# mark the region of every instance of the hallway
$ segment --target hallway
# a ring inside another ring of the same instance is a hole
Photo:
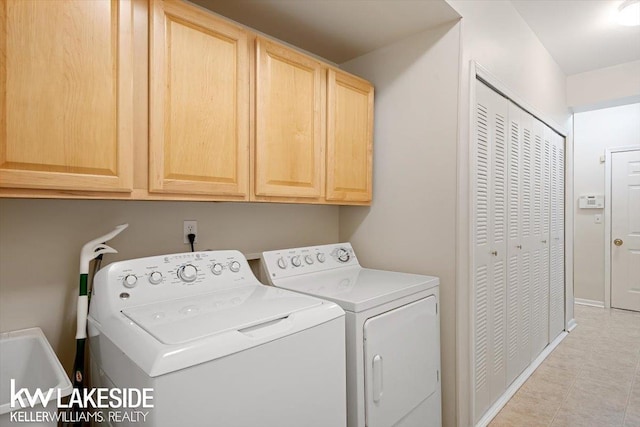
[[[563,341],[533,374],[489,425],[493,427],[518,426],[526,427],[539,426],[613,427],[617,426],[640,427],[640,313],[627,311],[575,305],[575,317],[578,325]]]

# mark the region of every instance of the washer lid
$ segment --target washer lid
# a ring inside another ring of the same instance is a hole
[[[439,279],[435,277],[414,274],[362,268],[357,266],[316,273],[281,279],[272,279],[274,285],[278,287],[315,296],[335,302],[345,310],[356,312],[360,312],[385,303],[435,287],[439,284]]]
[[[321,305],[321,300],[261,285],[257,285],[193,296],[124,309],[123,314],[159,341],[168,345],[182,344],[229,331],[242,330],[288,317],[290,314]]]

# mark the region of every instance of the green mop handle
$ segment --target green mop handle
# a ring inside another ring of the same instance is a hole
[[[74,363],[73,386],[75,388],[84,388],[84,368],[85,352],[86,330],[86,314],[88,311],[88,273],[80,274],[79,295],[77,306],[77,323],[76,346],[76,354]],[[81,316],[84,312],[85,316]]]

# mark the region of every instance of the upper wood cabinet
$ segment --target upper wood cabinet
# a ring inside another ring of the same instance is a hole
[[[324,163],[326,69],[320,62],[286,47],[258,37],[256,43],[256,79],[255,194],[258,199],[262,196],[270,196],[296,198],[319,199],[323,196]]]
[[[188,194],[218,195],[244,200],[249,196],[249,132],[250,118],[249,45],[246,31],[196,7],[177,0],[155,0],[151,2],[150,55],[150,90],[149,191]]]
[[[237,24],[183,0],[0,0],[0,147],[0,197],[104,198],[108,199],[249,201],[342,204],[370,204],[372,191],[372,151],[373,87],[367,82],[287,46],[263,38]]]
[[[132,35],[132,6],[129,0],[59,1],[21,0],[0,0],[0,176],[0,187],[70,190],[131,191],[132,187]]]
[[[374,90],[370,83],[342,72],[330,69],[328,73],[327,132],[326,200],[330,201],[343,202],[370,202],[372,197],[372,143]]]

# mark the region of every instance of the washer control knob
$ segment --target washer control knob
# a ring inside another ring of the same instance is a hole
[[[317,259],[320,263],[324,263],[326,261],[326,257],[324,253],[317,253],[316,257]]]
[[[137,282],[137,278],[135,275],[131,274],[128,274],[123,280],[123,285],[128,288],[132,288],[136,286]]]
[[[301,262],[300,256],[294,256],[291,260],[292,265],[295,267],[300,267],[302,263]]]
[[[223,270],[223,268],[222,264],[218,263],[216,263],[212,265],[211,270],[214,275],[218,275],[222,274]]]
[[[162,282],[163,278],[162,274],[161,273],[157,271],[153,271],[149,276],[148,279],[151,284],[156,285]]]
[[[345,263],[349,261],[350,259],[350,254],[348,250],[344,248],[339,248],[336,253],[336,257],[338,261]]]
[[[197,276],[197,268],[190,264],[188,264],[183,266],[178,269],[178,276],[182,281],[187,282],[192,282],[196,280]]]
[[[309,255],[306,255],[305,258],[305,262],[309,265],[313,264],[314,262],[313,258]]]
[[[237,261],[233,261],[230,265],[229,267],[231,271],[235,273],[239,272],[239,271],[241,267],[240,263]]]
[[[282,269],[286,269],[287,267],[287,261],[283,258],[285,257],[280,257],[277,261],[277,265]]]

